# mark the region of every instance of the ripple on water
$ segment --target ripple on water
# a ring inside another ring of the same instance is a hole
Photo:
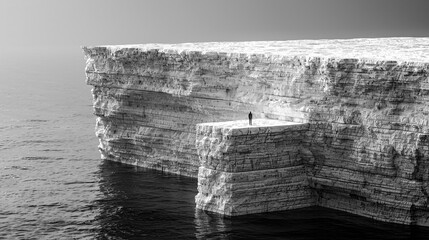
[[[50,157],[42,156],[26,156],[28,157],[23,157],[20,159],[25,160],[29,160],[33,161],[42,160],[54,160]]]
[[[5,170],[11,169],[20,170],[30,170],[26,167],[20,166],[12,166],[8,167],[4,167]]]
[[[49,122],[49,120],[41,119],[29,119],[24,121],[29,122],[42,123]]]
[[[61,152],[65,150],[59,149],[43,149],[39,151],[46,152]]]

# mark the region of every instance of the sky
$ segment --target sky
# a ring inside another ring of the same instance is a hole
[[[375,37],[429,37],[429,0],[210,0],[39,0],[0,0],[0,51],[6,52],[15,49],[40,49],[45,50],[72,49],[90,45],[153,43],[169,43],[215,41],[286,40],[293,39],[321,39]]]

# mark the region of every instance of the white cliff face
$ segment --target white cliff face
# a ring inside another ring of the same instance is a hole
[[[196,204],[197,208],[231,216],[247,214],[285,210],[317,205],[347,211],[379,220],[404,224],[415,224],[428,226],[426,220],[428,216],[425,209],[416,209],[416,202],[421,201],[426,204],[427,197],[418,189],[424,186],[423,182],[391,177],[387,175],[356,171],[341,167],[325,165],[315,167],[313,156],[308,155],[311,151],[311,147],[308,143],[314,139],[307,139],[311,132],[309,123],[295,123],[273,120],[257,119],[251,127],[247,120],[198,124],[196,142],[200,163],[198,178],[198,193],[196,197]]]
[[[274,42],[210,43],[167,45],[154,44],[121,46],[107,46],[84,48],[87,59],[87,83],[93,85],[94,111],[98,118],[96,131],[100,141],[100,149],[103,158],[157,169],[189,176],[197,177],[200,165],[196,145],[196,123],[217,122],[245,119],[249,111],[253,112],[255,118],[267,118],[309,124],[301,145],[301,156],[306,170],[308,183],[318,205],[346,211],[386,221],[408,224],[427,225],[429,194],[429,105],[429,38],[388,38],[381,39],[321,40]],[[206,169],[202,176],[215,179],[219,170],[202,166]]]
[[[299,208],[315,205],[315,199],[310,188],[303,160],[300,154],[302,141],[309,124],[294,123],[271,120],[262,120],[258,119],[253,121],[253,125],[248,127],[248,121],[241,121],[198,124],[196,145],[200,159],[200,165],[198,177],[198,194],[196,198],[197,208],[216,212],[230,216],[283,210]]]

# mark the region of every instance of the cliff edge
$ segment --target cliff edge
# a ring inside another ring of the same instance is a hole
[[[99,148],[103,158],[190,176],[196,177],[200,165],[196,145],[196,123],[219,122],[245,119],[249,111],[253,111],[255,117],[288,121],[298,123],[308,123],[308,129],[302,139],[299,157],[305,168],[308,183],[315,198],[315,204],[351,212],[385,221],[409,224],[428,225],[429,175],[429,104],[429,38],[383,38],[377,39],[322,40],[271,42],[162,44],[85,47],[87,84],[93,85],[94,112],[97,117],[96,132],[100,140]]]

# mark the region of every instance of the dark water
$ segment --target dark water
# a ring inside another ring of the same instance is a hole
[[[92,114],[90,88],[84,84],[84,61],[78,47],[69,53],[65,51],[52,53],[35,52],[31,54],[0,55],[0,239],[429,239],[429,229],[382,223],[340,212],[321,208],[310,208],[292,211],[227,218],[196,210],[194,204],[194,197],[196,193],[196,179],[166,174],[155,171],[99,160],[97,149],[98,142],[94,135],[95,118]]]

